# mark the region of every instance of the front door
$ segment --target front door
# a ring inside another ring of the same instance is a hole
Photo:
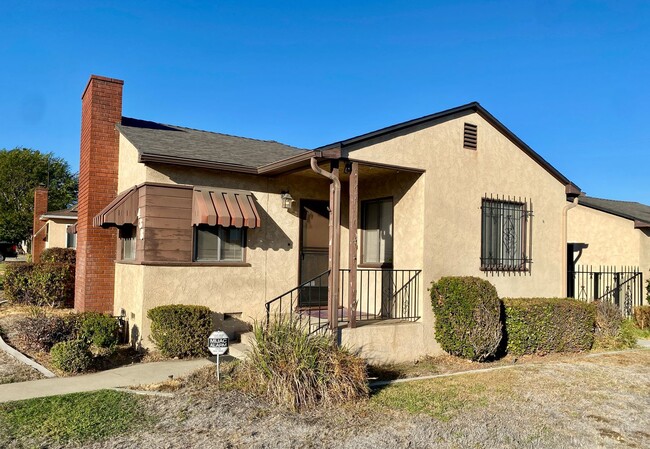
[[[300,254],[300,284],[311,281],[301,289],[299,299],[299,307],[327,307],[328,275],[318,276],[328,271],[329,233],[329,218],[328,201],[314,200],[302,200],[300,206],[301,231]]]

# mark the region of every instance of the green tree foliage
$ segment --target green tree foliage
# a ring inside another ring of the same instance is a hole
[[[56,157],[51,153],[45,154],[38,151],[26,148],[16,148],[12,150],[0,149],[0,241],[18,242],[29,238],[32,232],[34,189],[41,184],[49,188],[48,210],[66,209],[77,199],[78,183],[77,175],[72,173],[68,164],[64,159]]]

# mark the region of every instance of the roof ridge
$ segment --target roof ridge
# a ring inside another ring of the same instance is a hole
[[[172,127],[177,128],[195,131],[204,133],[213,134],[230,137],[268,143],[273,143],[297,149],[303,151],[311,151],[306,149],[283,143],[275,140],[261,139],[242,136],[220,132],[204,130],[201,129],[183,126],[140,119],[133,117],[122,116],[123,119],[137,120],[138,121],[147,122],[168,127]],[[127,124],[122,126],[128,126]]]

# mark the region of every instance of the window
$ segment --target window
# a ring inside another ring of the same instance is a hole
[[[244,258],[245,234],[245,228],[225,227],[219,226],[199,225],[195,227],[195,254],[194,259],[197,261],[243,262]]]
[[[529,269],[531,260],[527,255],[526,246],[529,241],[529,224],[532,213],[525,202],[518,202],[484,198],[482,202],[482,232],[481,255],[481,269],[491,271],[524,271]]]
[[[70,228],[74,226],[75,225],[67,225],[66,230],[66,238],[67,236],[66,243],[66,248],[76,248],[77,238],[77,237],[76,233],[72,233],[70,229]]]
[[[367,201],[362,203],[362,263],[369,264],[392,264],[393,260],[393,203],[392,198]]]
[[[120,242],[121,248],[121,256],[122,260],[134,260],[136,251],[136,226],[127,225],[120,228],[119,233]]]

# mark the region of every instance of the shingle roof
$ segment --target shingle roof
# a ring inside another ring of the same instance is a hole
[[[274,141],[260,140],[194,129],[123,117],[121,124],[117,125],[118,130],[133,144],[141,155],[158,156],[167,159],[171,162],[175,159],[201,161],[244,167],[255,168],[285,159],[307,151]]]
[[[60,217],[64,217],[72,219],[76,219],[78,214],[77,211],[77,204],[67,209],[53,211],[49,211],[42,215],[42,217],[54,217],[52,216]]]
[[[595,209],[633,220],[637,220],[650,225],[650,207],[641,203],[624,201],[612,200],[584,196],[580,196],[578,200],[579,204]]]

